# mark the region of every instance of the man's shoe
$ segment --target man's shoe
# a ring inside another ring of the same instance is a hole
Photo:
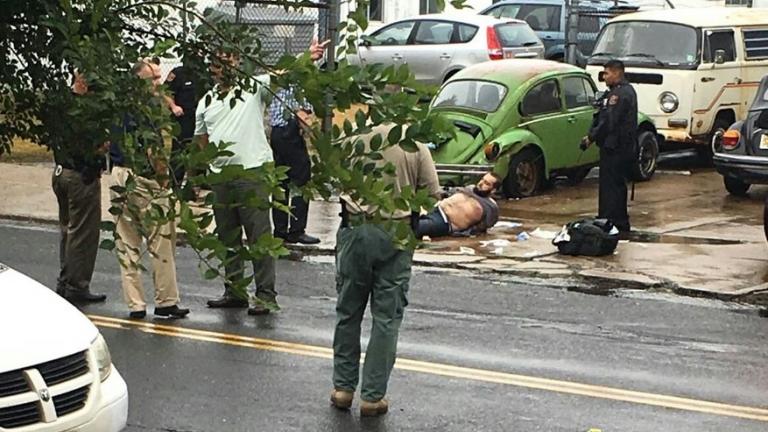
[[[156,307],[154,313],[155,315],[159,316],[177,318],[183,318],[189,314],[190,310],[188,309],[179,308],[177,304],[172,306],[164,307]]]
[[[352,404],[354,396],[354,393],[348,391],[342,390],[334,389],[331,395],[330,399],[331,403],[335,408],[339,409],[346,410],[350,408]]]
[[[306,234],[301,234],[299,235],[290,235],[285,239],[286,243],[298,243],[308,245],[320,244],[320,239]]]
[[[129,318],[132,319],[144,319],[146,316],[146,312],[145,310],[141,310],[139,311],[131,311],[129,315]]]
[[[247,308],[249,304],[247,300],[230,297],[224,296],[219,298],[210,300],[207,302],[208,308]]]
[[[258,316],[267,315],[271,313],[271,310],[264,305],[262,304],[256,304],[254,305],[248,309],[248,315],[253,316]]]
[[[106,301],[107,296],[103,294],[95,294],[88,291],[65,291],[64,298],[71,302],[78,303],[97,303]]]
[[[369,402],[362,399],[360,406],[360,415],[363,417],[374,417],[383,415],[387,413],[389,405],[387,400],[382,399],[376,402]]]

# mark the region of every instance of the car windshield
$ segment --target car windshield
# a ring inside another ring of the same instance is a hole
[[[699,57],[699,42],[698,35],[695,29],[683,25],[659,22],[630,21],[613,23],[607,25],[602,32],[589,61],[590,64],[604,64],[609,58],[621,59],[625,64],[656,68],[672,68],[687,69],[698,65]]]
[[[441,108],[452,107],[465,108],[487,112],[495,112],[498,108],[503,100],[507,92],[506,86],[488,81],[472,80],[459,80],[450,82],[443,87],[438,94],[432,104],[433,108]]]
[[[508,23],[506,24],[500,24],[495,26],[496,33],[503,47],[520,47],[538,45],[540,40],[532,29],[527,24],[521,23]]]

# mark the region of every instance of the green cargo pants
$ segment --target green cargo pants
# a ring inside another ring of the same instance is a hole
[[[354,392],[358,385],[361,350],[361,324],[369,298],[373,324],[365,358],[361,395],[363,400],[374,402],[383,398],[386,394],[389,377],[395,361],[399,329],[406,305],[413,255],[412,251],[395,249],[391,235],[375,224],[363,224],[355,227],[341,228],[337,234],[336,273],[338,297],[336,310],[337,320],[334,338],[334,371],[333,382],[336,389]]]

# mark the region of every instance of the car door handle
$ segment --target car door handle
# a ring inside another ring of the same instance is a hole
[[[570,116],[567,118],[567,122],[571,124],[577,123],[576,122],[576,117],[574,116]]]
[[[711,77],[702,77],[701,80],[701,82],[710,82],[715,80],[717,78]]]
[[[451,55],[447,54],[443,53],[445,54],[440,55],[440,57],[438,58],[445,60],[451,59],[452,57]]]
[[[398,54],[394,54],[392,57],[393,60],[402,60],[403,58],[402,56]]]

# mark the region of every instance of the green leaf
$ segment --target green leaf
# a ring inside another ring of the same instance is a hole
[[[105,239],[103,240],[102,240],[99,246],[100,249],[111,251],[115,249],[115,244],[114,240],[109,239]]]
[[[387,139],[390,145],[395,145],[399,143],[402,138],[402,126],[400,125],[396,125],[389,131]]]

